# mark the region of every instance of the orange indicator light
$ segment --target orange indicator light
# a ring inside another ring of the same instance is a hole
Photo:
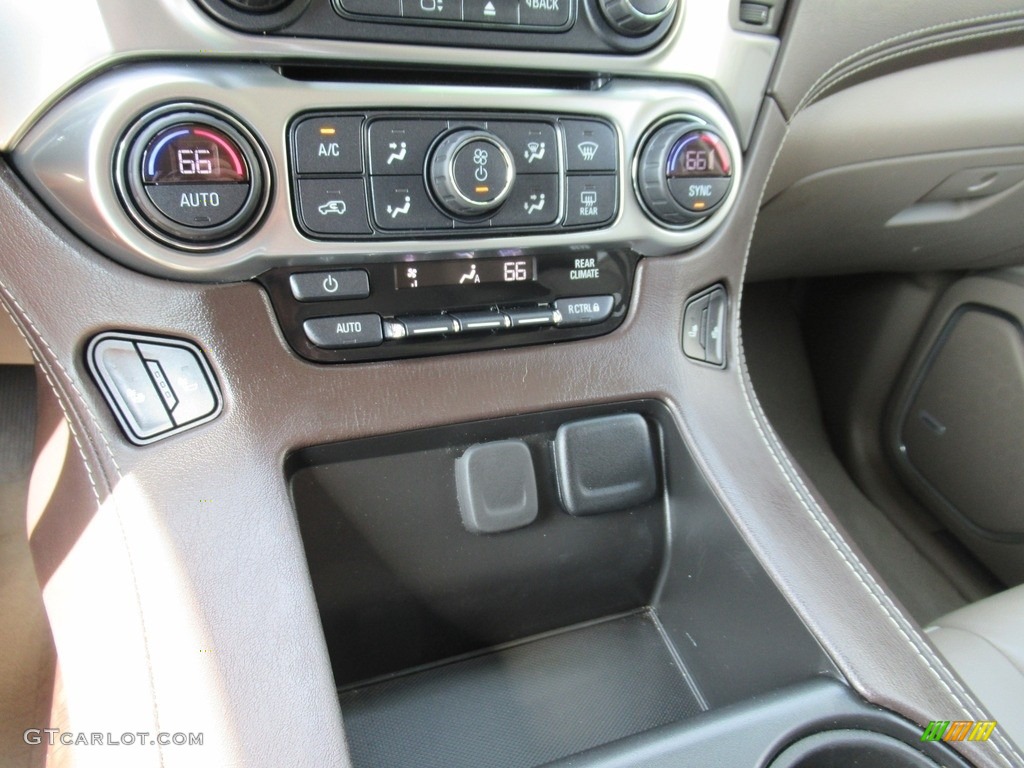
[[[326,136],[332,136],[336,134],[336,129],[333,127],[322,127],[318,130],[320,134]]]
[[[489,192],[489,186],[478,186],[476,187],[475,188],[475,192],[478,193],[485,193]]]

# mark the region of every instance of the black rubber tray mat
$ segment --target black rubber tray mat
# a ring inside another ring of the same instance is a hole
[[[700,704],[649,612],[641,612],[553,635],[406,676],[340,692],[340,700],[349,745],[355,768],[530,768],[700,713]]]

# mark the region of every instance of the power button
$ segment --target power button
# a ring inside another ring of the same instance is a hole
[[[370,293],[369,279],[366,271],[359,269],[346,270],[322,271],[292,274],[289,278],[290,288],[294,298],[299,301],[309,302],[367,298]]]

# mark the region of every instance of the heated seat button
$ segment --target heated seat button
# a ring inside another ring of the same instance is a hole
[[[362,172],[362,145],[361,138],[363,117],[359,116],[318,116],[305,119],[296,124],[293,134],[293,148],[296,172],[300,174],[353,174]]]
[[[299,301],[325,301],[343,299],[358,299],[368,297],[370,292],[368,276],[366,270],[339,270],[327,272],[314,272],[293,274],[289,278],[289,284],[294,298]]]
[[[306,228],[313,233],[329,235],[368,234],[372,231],[368,223],[364,181],[358,179],[299,179],[297,183],[299,213]]]
[[[104,339],[94,346],[90,357],[105,385],[104,390],[122,424],[134,439],[147,440],[174,427],[163,401],[133,343],[129,340],[115,339]]]
[[[369,130],[370,169],[372,175],[409,175],[423,173],[428,150],[436,138],[447,130],[447,122],[443,120],[393,119],[372,121]]]
[[[105,332],[91,340],[86,353],[88,365],[104,396],[131,442],[142,445],[214,419],[221,411],[220,391],[213,373],[202,352],[194,343],[182,339],[116,332]]]
[[[707,315],[710,298],[707,294],[690,300],[685,307],[682,338],[684,354],[692,359],[706,361],[707,357],[705,348],[707,333]]]
[[[617,145],[615,133],[610,126],[602,122],[583,120],[562,120],[561,124],[565,133],[567,171],[575,172],[615,171],[617,166]]]
[[[176,223],[195,228],[213,227],[225,223],[238,214],[249,198],[251,188],[249,184],[175,184],[171,185],[145,185],[145,193],[160,212]]]
[[[553,305],[562,317],[558,324],[563,327],[594,324],[602,322],[610,316],[614,305],[614,298],[609,295],[557,299]]]
[[[172,419],[177,427],[188,424],[210,415],[218,408],[219,403],[211,387],[210,379],[203,364],[194,352],[182,346],[156,343],[140,343],[137,348],[149,368],[160,372],[153,377],[162,390],[165,385],[173,392],[174,402],[170,407]]]
[[[567,181],[566,226],[596,225],[608,222],[614,216],[616,205],[616,190],[617,180],[615,176],[570,176]]]
[[[706,349],[706,362],[716,365],[724,365],[725,361],[726,306],[726,293],[724,288],[716,287],[710,294],[707,314]]]
[[[311,343],[323,349],[338,349],[376,346],[383,342],[383,329],[380,316],[375,314],[364,314],[310,319],[304,322],[303,327],[306,336]]]

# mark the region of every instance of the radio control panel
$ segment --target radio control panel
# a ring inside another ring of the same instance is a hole
[[[294,121],[290,131],[292,183],[296,221],[306,236],[319,239],[422,237],[601,228],[613,220],[618,210],[619,137],[611,123],[592,117],[489,113],[331,113],[305,114]]]

